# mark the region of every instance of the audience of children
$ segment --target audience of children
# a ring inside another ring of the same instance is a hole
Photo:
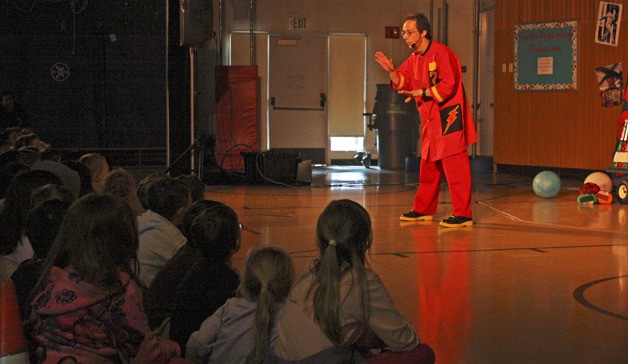
[[[170,325],[170,338],[177,342],[183,350],[192,333],[198,329],[203,321],[212,314],[230,298],[234,297],[240,282],[238,273],[231,265],[231,257],[240,249],[241,229],[237,215],[234,210],[225,205],[219,205],[207,209],[195,218],[190,228],[190,239],[195,247],[200,251],[202,258],[191,268],[178,286],[176,291],[174,312],[171,316]]]
[[[293,282],[294,270],[290,257],[281,249],[270,247],[263,247],[251,251],[246,262],[243,278],[238,289],[238,297],[230,299],[201,324],[199,330],[192,333],[187,343],[185,357],[197,363],[238,363],[261,362],[272,348],[277,335],[276,325]]]
[[[171,177],[161,172],[145,177],[136,187],[134,178],[124,168],[110,171],[106,159],[97,153],[86,154],[78,161],[36,160],[32,171],[25,163],[25,154],[12,149],[0,154],[0,189],[5,200],[0,201],[0,279],[14,279],[24,321],[32,362],[56,362],[63,358],[72,358],[80,362],[110,362],[163,363],[176,360],[180,353],[197,363],[285,363],[290,362],[315,363],[327,360],[376,363],[397,362],[434,363],[434,353],[428,345],[420,344],[417,329],[396,310],[380,278],[368,266],[366,254],[373,240],[370,217],[362,206],[349,200],[332,201],[318,218],[316,235],[320,256],[293,282],[294,271],[289,256],[280,249],[269,247],[253,249],[247,258],[242,279],[231,265],[232,256],[239,250],[242,227],[234,210],[220,202],[203,200],[205,185],[195,176]],[[78,193],[76,182],[77,169],[67,167],[69,161],[91,173]]]
[[[367,267],[366,254],[373,240],[370,216],[366,210],[356,202],[344,199],[331,202],[318,218],[316,236],[320,256],[296,281],[290,293],[278,325],[278,335],[274,349],[274,357],[267,361],[273,363],[288,360],[304,360],[309,363],[326,362],[330,360],[357,360],[361,355],[369,356],[370,350],[383,349],[394,353],[391,358],[399,362],[416,363],[433,362],[433,353],[428,345],[419,345],[419,336],[414,326],[397,311],[387,291],[378,275]]]
[[[138,241],[136,219],[127,203],[119,197],[107,194],[89,194],[76,201],[67,211],[52,248],[43,265],[43,273],[35,289],[31,312],[25,324],[25,328],[32,363],[46,362],[55,363],[65,357],[72,357],[79,363],[118,363],[122,362],[151,363],[166,363],[179,354],[179,346],[171,341],[157,339],[150,329],[143,311],[143,298],[142,285],[137,279],[134,272],[138,265],[137,256]]]
[[[140,266],[139,279],[149,288],[154,277],[177,252],[185,244],[187,240],[178,227],[187,209],[191,203],[190,193],[187,184],[169,177],[158,179],[149,183],[146,187],[146,193],[148,209],[145,213],[137,217],[138,221],[139,235],[140,240],[138,254]]]

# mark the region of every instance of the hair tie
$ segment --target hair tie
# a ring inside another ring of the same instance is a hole
[[[262,282],[261,289],[262,290],[268,290],[268,284],[269,283],[265,282],[263,284]]]
[[[337,244],[337,243],[336,241],[332,239],[333,240],[330,240],[328,244],[334,246],[338,245]]]

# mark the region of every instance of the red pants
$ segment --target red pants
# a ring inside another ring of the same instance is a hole
[[[453,215],[471,218],[471,197],[472,185],[468,153],[466,151],[435,161],[427,161],[421,158],[419,184],[412,209],[417,212],[428,215],[434,215],[437,209],[442,173],[444,172],[446,177],[452,201],[453,209]]]

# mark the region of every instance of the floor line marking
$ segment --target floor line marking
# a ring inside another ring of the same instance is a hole
[[[458,250],[443,250],[421,251],[411,251],[389,252],[369,252],[368,255],[373,256],[383,256],[387,255],[404,256],[408,259],[408,255],[429,254],[469,253],[481,253],[488,252],[511,251],[540,250],[561,249],[588,248],[605,248],[619,246],[628,246],[628,243],[624,244],[616,244],[594,245],[572,246],[546,247],[536,247],[531,248],[527,247],[507,248],[476,249]],[[316,258],[320,256],[319,254],[307,255],[292,255],[295,254],[299,254],[313,252],[316,250],[303,250],[305,251],[289,252],[292,258]]]
[[[618,313],[612,312],[597,306],[589,302],[584,296],[585,291],[590,287],[597,284],[607,281],[615,279],[619,279],[628,277],[628,275],[620,275],[622,276],[617,276],[600,279],[595,281],[589,282],[580,286],[573,291],[573,297],[577,302],[586,307],[590,309],[612,317],[613,317],[628,321],[628,317]]]

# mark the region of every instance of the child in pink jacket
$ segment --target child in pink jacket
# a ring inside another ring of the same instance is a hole
[[[32,363],[55,363],[75,360],[80,363],[166,363],[179,356],[180,348],[175,342],[157,339],[151,331],[143,307],[143,289],[136,276],[138,239],[136,221],[130,206],[121,198],[111,195],[89,194],[78,200],[68,211],[43,267],[43,273],[33,292],[29,317],[25,325],[30,354]]]

